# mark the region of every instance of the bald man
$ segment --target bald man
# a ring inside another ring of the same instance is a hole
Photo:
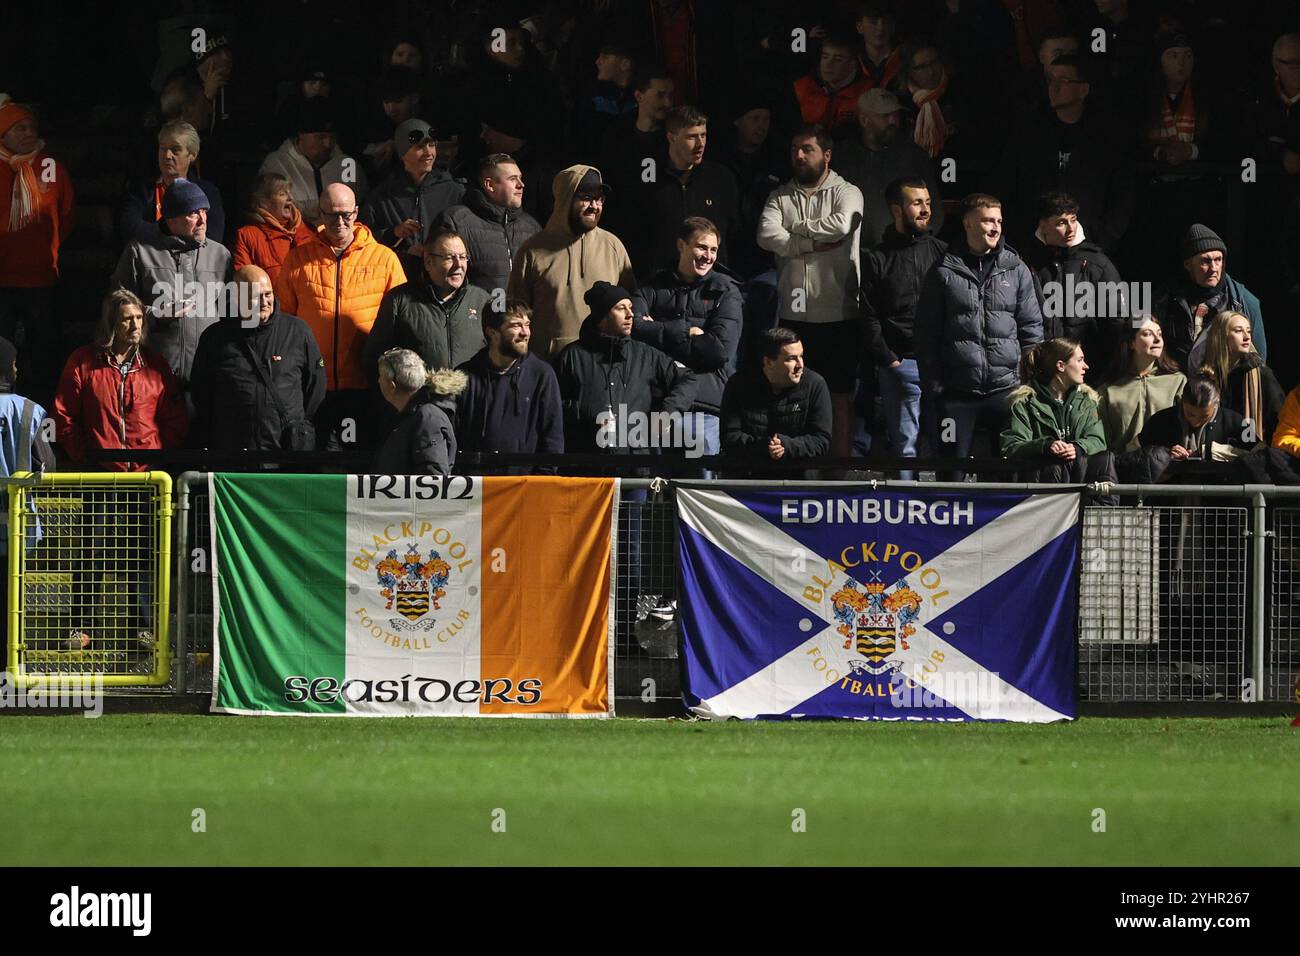
[[[320,202],[321,223],[313,240],[290,250],[276,280],[276,292],[282,309],[301,318],[312,332],[325,363],[327,397],[315,419],[322,443],[331,450],[367,448],[376,438],[371,429],[375,405],[367,399],[370,376],[363,367],[363,349],[385,293],[407,280],[397,255],[377,240],[369,228],[357,221],[357,198],[349,187],[335,183],[324,190]]]
[[[224,451],[263,450],[310,451],[316,446],[312,419],[326,394],[324,361],[311,330],[298,318],[278,310],[270,276],[257,265],[246,265],[235,272],[236,313],[205,330],[199,341],[191,375],[191,395],[195,408],[194,435],[201,446]]]

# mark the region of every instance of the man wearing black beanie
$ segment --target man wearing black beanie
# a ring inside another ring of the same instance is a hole
[[[1267,360],[1267,343],[1259,299],[1248,289],[1228,275],[1226,267],[1227,247],[1219,235],[1205,225],[1194,223],[1184,234],[1180,247],[1180,257],[1186,274],[1172,281],[1155,296],[1153,313],[1164,333],[1166,352],[1190,377],[1199,366],[1204,356],[1204,336],[1215,314],[1224,311],[1239,311],[1250,318],[1252,339],[1262,360]]]

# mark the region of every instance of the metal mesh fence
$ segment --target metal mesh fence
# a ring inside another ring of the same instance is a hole
[[[1269,607],[1270,615],[1265,665],[1266,679],[1262,695],[1265,700],[1291,701],[1297,692],[1297,682],[1300,678],[1300,509],[1276,507],[1272,511],[1272,560]]]
[[[211,535],[208,488],[205,475],[189,484],[188,510],[179,518],[187,524],[186,553],[179,554],[179,560],[186,570],[179,583],[178,591],[182,588],[186,622],[187,688],[190,692],[205,693],[210,690],[212,678],[212,619],[213,612]]]
[[[1083,563],[1081,578],[1079,673],[1081,700],[1111,702],[1241,701],[1247,664],[1246,643],[1249,592],[1247,550],[1248,508],[1238,507],[1163,506],[1135,508],[1085,509]]]
[[[617,531],[618,555],[615,591],[615,705],[627,711],[629,703],[654,712],[677,712],[682,704],[678,655],[677,597],[676,588],[677,547],[674,504],[671,488],[660,492],[625,486],[620,504]]]
[[[16,644],[10,648],[8,667],[26,676],[100,674],[118,684],[160,685],[168,680],[165,626],[158,612],[164,554],[159,513],[171,488],[155,483],[122,483],[87,479],[77,482],[42,483],[16,493],[14,518],[20,526],[23,545],[17,558],[19,624]]]

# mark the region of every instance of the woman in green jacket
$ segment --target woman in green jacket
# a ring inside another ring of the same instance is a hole
[[[1123,339],[1111,370],[1100,389],[1099,410],[1109,449],[1116,457],[1139,451],[1139,436],[1148,419],[1157,412],[1174,405],[1186,385],[1186,378],[1165,350],[1162,328],[1154,318],[1146,315]]]
[[[1106,448],[1105,435],[1098,412],[1096,393],[1083,382],[1088,366],[1078,341],[1057,337],[1032,348],[1022,356],[1020,372],[1023,385],[1011,394],[1010,420],[999,441],[1004,457],[1026,459],[1028,467],[1020,476],[1027,481],[1053,483],[1115,482],[1113,458]]]

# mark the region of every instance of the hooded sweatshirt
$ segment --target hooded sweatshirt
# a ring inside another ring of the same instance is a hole
[[[491,363],[487,347],[458,368],[468,376],[467,388],[457,398],[457,429],[461,450],[479,452],[559,454],[564,452],[563,416],[558,380],[550,364],[529,352],[503,372]],[[521,465],[503,469],[509,474],[554,473],[554,467]],[[474,466],[474,474],[487,473],[482,466]]]
[[[592,166],[574,165],[561,171],[553,182],[554,210],[544,229],[527,240],[518,251],[510,276],[507,296],[521,298],[533,308],[531,351],[549,358],[577,339],[583,318],[589,311],[583,298],[595,282],[604,280],[630,291],[636,287],[632,264],[623,243],[614,235],[598,227],[579,236],[570,228],[569,216],[577,186]]]

